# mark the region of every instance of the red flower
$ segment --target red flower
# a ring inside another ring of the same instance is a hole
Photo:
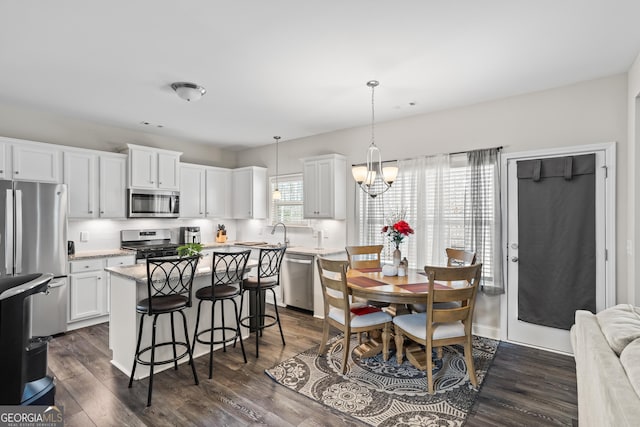
[[[394,230],[398,231],[397,232],[406,236],[414,233],[414,231],[406,221],[402,220],[400,220],[393,225]]]

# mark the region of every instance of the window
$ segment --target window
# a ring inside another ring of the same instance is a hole
[[[405,219],[416,233],[406,237],[400,247],[403,257],[407,257],[410,267],[421,268],[425,265],[446,265],[445,247],[450,247],[475,251],[483,265],[483,282],[490,285],[494,280],[494,272],[502,270],[496,266],[496,254],[500,249],[498,230],[500,214],[496,204],[497,178],[497,164],[472,164],[466,153],[453,155],[442,155],[399,162],[400,169],[398,177],[389,190],[373,199],[358,189],[357,210],[359,244],[385,244],[382,256],[383,262],[391,263],[393,247],[381,232],[382,227],[388,223],[387,218],[397,210],[406,210]]]
[[[271,202],[270,215],[272,225],[282,221],[285,225],[302,226],[307,226],[309,221],[303,218],[303,182],[302,173],[293,175],[279,176],[277,180],[277,185],[281,194],[281,200],[274,200],[270,198]],[[276,177],[270,177],[270,194],[272,194],[276,187]]]

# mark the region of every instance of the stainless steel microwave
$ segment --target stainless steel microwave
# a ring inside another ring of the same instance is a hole
[[[149,217],[166,218],[175,218],[179,217],[179,192],[173,191],[152,190],[128,189],[128,217],[133,218],[145,218]]]

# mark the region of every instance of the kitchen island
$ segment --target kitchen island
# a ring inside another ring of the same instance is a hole
[[[136,305],[138,301],[147,297],[147,282],[146,264],[138,264],[133,266],[111,267],[106,269],[110,277],[110,302],[109,346],[112,351],[112,364],[128,376],[131,374],[136,346],[140,319],[140,315],[136,312]],[[203,257],[199,263],[193,285],[193,295],[199,288],[211,285],[211,267],[212,257]],[[167,341],[171,339],[170,316],[159,316],[157,324],[157,342]],[[185,309],[189,334],[189,341],[193,344],[193,334],[195,327],[198,301],[194,298],[192,307]],[[161,346],[156,349],[156,360],[169,359],[172,354],[172,346]],[[151,322],[146,320],[141,345],[143,349],[151,344]],[[234,312],[231,302],[226,301],[229,305],[225,311],[225,325],[235,325]],[[201,321],[210,324],[211,312],[211,303],[202,304]],[[138,364],[135,380],[149,376],[148,366]],[[198,357],[209,352],[209,346],[197,343],[193,356]],[[219,302],[216,307],[215,326],[222,326],[221,307]],[[243,306],[239,307],[241,317],[248,315],[249,298],[245,298]],[[171,368],[172,364],[156,365],[155,372]],[[249,328],[240,327],[243,339],[249,337]],[[254,268],[258,264],[256,259],[250,259],[247,268]],[[176,338],[181,339],[183,328],[176,327]],[[229,351],[241,351],[238,344],[234,350],[231,345]],[[182,358],[179,363],[187,362],[189,358]],[[214,349],[221,348],[222,344],[214,346]],[[240,303],[240,296],[235,300]],[[216,335],[215,340],[222,339]]]

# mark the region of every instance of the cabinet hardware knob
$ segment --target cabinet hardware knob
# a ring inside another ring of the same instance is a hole
[[[102,214],[106,213],[104,211],[100,211],[101,215]]]
[[[90,214],[93,214],[93,211],[91,210],[87,212]]]
[[[158,184],[161,185],[162,185],[162,182],[159,181]]]
[[[18,171],[13,172],[17,175],[18,173],[19,175],[19,171]]]
[[[0,173],[4,173],[4,170],[0,170]]]

